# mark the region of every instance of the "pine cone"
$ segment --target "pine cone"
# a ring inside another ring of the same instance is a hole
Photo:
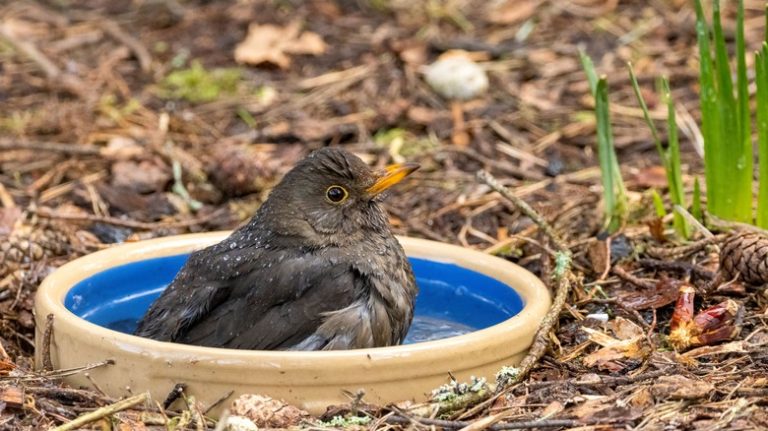
[[[46,257],[60,256],[66,253],[69,247],[69,238],[64,232],[47,222],[40,222],[31,224],[25,223],[17,224],[6,238],[0,237],[0,275],[19,268],[23,265],[39,261]]]
[[[738,276],[743,282],[753,285],[762,285],[768,283],[768,236],[758,232],[744,231],[735,233],[725,240],[721,246],[720,261],[720,268],[721,274],[725,280],[730,280]]]

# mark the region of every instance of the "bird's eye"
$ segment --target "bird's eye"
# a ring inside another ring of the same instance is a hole
[[[348,197],[348,193],[345,188],[335,185],[329,187],[326,192],[327,199],[333,203],[340,203],[344,201]]]

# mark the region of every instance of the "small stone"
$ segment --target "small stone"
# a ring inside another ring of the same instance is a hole
[[[258,431],[258,427],[248,418],[243,416],[232,415],[234,416],[228,416],[226,417],[223,429],[226,431]]]
[[[438,60],[427,67],[425,78],[427,82],[434,91],[447,99],[460,100],[467,100],[477,97],[486,91],[489,85],[486,71],[465,55],[455,54]]]

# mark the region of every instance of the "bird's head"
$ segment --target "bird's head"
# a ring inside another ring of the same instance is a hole
[[[414,163],[406,163],[391,165],[381,170],[374,170],[356,156],[342,149],[327,147],[315,151],[296,165],[275,188],[262,208],[259,222],[269,224],[271,229],[282,235],[298,237],[311,243],[325,244],[329,242],[340,244],[359,239],[359,235],[378,229],[388,229],[387,218],[378,204],[383,192],[398,183],[420,166]]]

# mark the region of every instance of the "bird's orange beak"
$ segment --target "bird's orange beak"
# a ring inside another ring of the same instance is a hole
[[[376,195],[386,190],[392,186],[402,181],[407,176],[419,168],[421,166],[416,163],[401,163],[399,164],[395,164],[385,167],[383,175],[377,179],[377,181],[370,187],[366,191],[371,195]]]

